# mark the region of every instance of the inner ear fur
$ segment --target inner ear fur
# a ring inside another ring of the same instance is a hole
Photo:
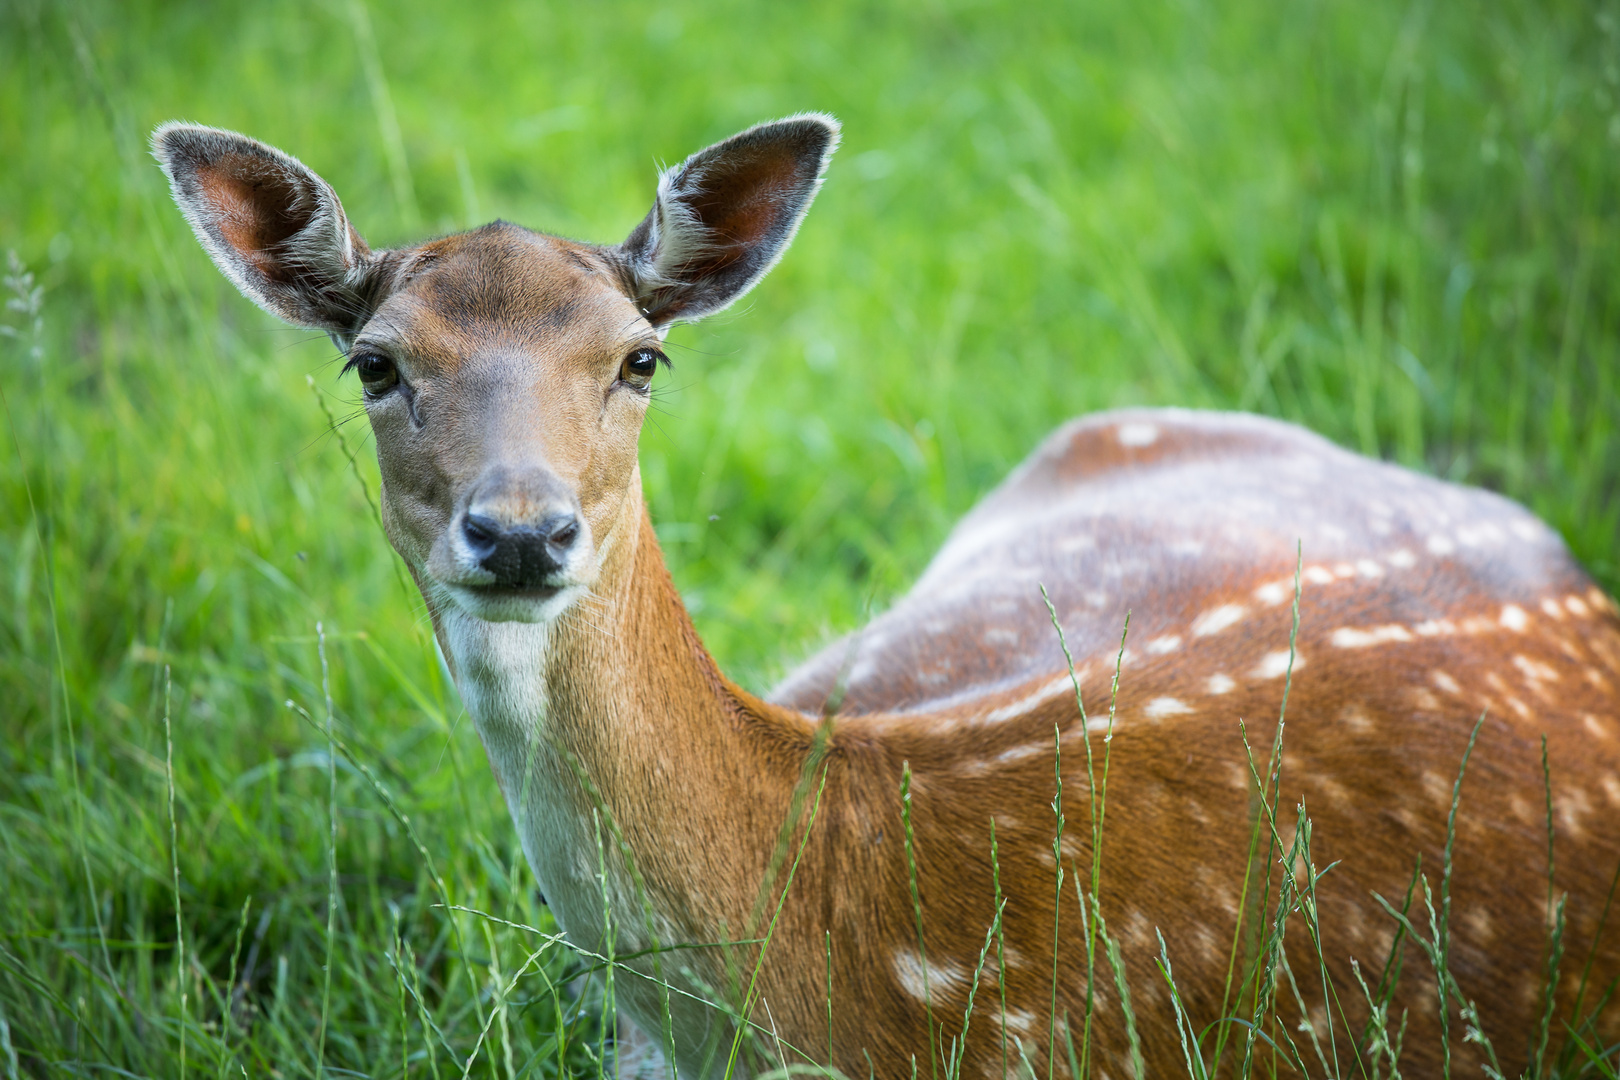
[[[325,330],[341,339],[353,333],[369,311],[374,255],[350,224],[334,191],[324,180],[292,156],[245,136],[220,129],[170,122],[155,130],[151,149],[168,177],[174,197],[202,245],[222,272],[249,298],[274,315],[294,324]]]
[[[808,113],[756,126],[701,151],[661,175],[653,209],[618,249],[632,297],[654,326],[693,320],[723,309],[746,293],[782,256],[814,198],[839,137],[839,124],[828,115]]]

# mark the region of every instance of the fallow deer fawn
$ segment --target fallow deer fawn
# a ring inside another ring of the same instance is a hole
[[[811,113],[748,129],[662,174],[651,213],[617,246],[572,242],[502,222],[395,251],[368,249],[325,182],[295,159],[237,133],[174,123],[155,132],[154,150],[197,237],[225,275],[269,313],[330,333],[359,377],[378,448],[386,532],[414,576],[546,898],[574,944],[604,950],[608,909],[618,954],[643,953],[617,981],[620,1010],[671,1053],[683,1077],[725,1072],[735,1019],[703,1001],[735,996],[758,945],[646,953],[646,949],[762,936],[761,879],[802,851],[765,962],[754,1020],[773,1035],[730,1067],[742,1076],[779,1060],[829,1063],[850,1076],[922,1076],[957,1036],[1000,885],[1004,937],[982,969],[961,1076],[1069,1069],[1060,1027],[1085,1011],[1087,975],[1078,894],[1054,891],[1055,753],[1070,793],[1069,827],[1058,853],[1071,875],[1090,864],[1084,722],[1038,586],[1045,584],[1068,636],[1093,735],[1106,721],[1121,624],[1132,613],[1117,699],[1100,907],[1124,953],[1150,1077],[1184,1068],[1169,991],[1153,964],[1162,930],[1188,1012],[1201,1025],[1230,1010],[1228,965],[1253,963],[1255,931],[1233,944],[1258,797],[1237,724],[1246,718],[1262,771],[1289,677],[1282,808],[1302,799],[1314,821],[1317,888],[1327,972],[1356,1031],[1367,1017],[1349,962],[1377,975],[1396,930],[1370,894],[1401,902],[1418,854],[1437,871],[1459,760],[1477,717],[1487,715],[1463,790],[1454,881],[1452,967],[1514,1075],[1540,1012],[1548,892],[1540,736],[1548,738],[1568,967],[1592,950],[1620,847],[1620,625],[1615,608],[1543,523],[1510,501],[1362,458],[1291,425],[1243,415],[1147,410],[1098,415],[1063,426],[961,523],[911,593],[849,641],[832,644],[762,700],[727,680],[704,649],[670,580],[642,499],[636,447],[668,327],[721,310],[753,286],[785,250],[817,190],[839,134],[833,119]],[[1404,1063],[1411,1075],[1436,1074],[1441,1042],[1432,971],[1409,949],[1391,1024],[1410,1009]],[[1101,1077],[1130,1074],[1120,998],[1098,965],[1093,1064]],[[1302,987],[1319,977],[1309,942],[1291,929],[1289,960]],[[1620,972],[1620,933],[1597,944],[1593,987]],[[1289,666],[1297,542],[1304,550],[1297,650]],[[1577,980],[1568,974],[1557,994],[1567,1016]],[[898,793],[909,762],[910,822]],[[1454,1013],[1452,1050],[1469,1055]]]

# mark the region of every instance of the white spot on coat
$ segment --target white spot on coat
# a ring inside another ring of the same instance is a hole
[[[891,963],[896,977],[903,989],[919,1001],[930,999],[937,1001],[952,994],[966,982],[962,966],[948,962],[930,961],[927,966],[925,978],[923,961],[917,952],[905,949],[898,949],[892,954]]]
[[[1530,682],[1547,681],[1558,681],[1559,677],[1556,670],[1549,665],[1531,659],[1520,654],[1515,654],[1512,658],[1512,662]]]
[[[1290,671],[1290,651],[1280,650],[1266,654],[1252,671],[1251,676],[1262,679],[1273,679],[1281,677]],[[1297,672],[1305,666],[1305,658],[1303,653],[1295,653],[1292,657],[1292,670]]]
[[[1346,810],[1354,807],[1355,803],[1347,788],[1341,783],[1333,778],[1324,776],[1317,779],[1316,784],[1326,795],[1329,800],[1340,810]]]
[[[1589,615],[1590,611],[1586,603],[1579,596],[1571,595],[1565,598],[1565,606],[1571,613],[1579,617],[1585,617]]]
[[[1541,610],[1550,617],[1556,620],[1562,620],[1565,614],[1558,604],[1557,601],[1551,598],[1544,598],[1540,603]]]
[[[1386,560],[1391,566],[1402,569],[1410,568],[1416,564],[1416,558],[1409,550],[1400,549],[1387,556]]]
[[[1029,695],[1010,704],[983,714],[974,721],[979,724],[997,724],[1026,715],[1040,705],[1066,691],[1073,692],[1073,682],[1066,672],[1044,685]],[[1083,673],[1077,672],[1077,678],[1083,679]]]
[[[1488,945],[1495,936],[1495,930],[1487,910],[1480,907],[1472,907],[1462,916],[1462,920],[1471,932],[1475,945]]]
[[[1225,604],[1205,612],[1195,620],[1192,631],[1195,636],[1208,636],[1219,632],[1239,622],[1247,613],[1246,607],[1236,604]]]
[[[1234,680],[1224,673],[1216,673],[1208,678],[1206,682],[1206,689],[1208,693],[1216,695],[1228,693],[1237,686]]]
[[[1116,730],[1119,726],[1117,716],[1111,721],[1109,713],[1105,712],[1098,715],[1090,717],[1084,726],[1085,733],[1106,733],[1109,729],[1111,723]],[[1063,737],[1068,738],[1076,732],[1081,726],[1077,724]]]
[[[1555,796],[1554,803],[1557,809],[1557,817],[1569,833],[1577,839],[1584,838],[1586,831],[1583,819],[1593,811],[1590,797],[1584,789],[1578,787],[1566,788],[1563,792]]]
[[[1532,715],[1530,709],[1517,697],[1513,695],[1499,674],[1493,671],[1486,675],[1486,681],[1502,698],[1509,708],[1513,710],[1522,720],[1530,720]]]
[[[1279,582],[1271,582],[1257,588],[1254,593],[1255,598],[1268,606],[1276,606],[1282,603],[1292,595],[1292,580],[1287,583]]]
[[[1004,1024],[1007,1031],[1019,1034],[1028,1034],[1033,1031],[1036,1021],[1036,1017],[1028,1011],[1009,1008],[1006,1013]]]
[[[1443,556],[1452,553],[1455,549],[1454,543],[1448,538],[1439,534],[1430,536],[1426,544],[1427,549],[1432,555]]]
[[[1364,559],[1358,561],[1355,565],[1358,573],[1362,576],[1370,578],[1376,578],[1382,576],[1384,572],[1382,568],[1376,563],[1371,560]]]
[[[1193,713],[1192,709],[1176,698],[1166,696],[1156,698],[1149,702],[1143,711],[1151,719],[1160,719],[1167,716]]]
[[[1419,686],[1412,688],[1409,692],[1410,698],[1419,710],[1429,712],[1438,712],[1441,708],[1441,703],[1431,691],[1424,687]]]
[[[1127,423],[1121,425],[1117,430],[1117,436],[1120,443],[1125,446],[1136,447],[1150,445],[1157,441],[1160,433],[1159,429],[1156,425],[1148,423]]]
[[[1207,963],[1212,965],[1218,963],[1221,958],[1220,946],[1212,930],[1208,925],[1200,924],[1193,930],[1194,942],[1197,951]]]
[[[1360,705],[1353,704],[1346,707],[1342,712],[1340,716],[1341,721],[1349,727],[1359,733],[1365,733],[1371,731],[1374,725],[1372,720]]]
[[[1180,637],[1176,635],[1164,635],[1150,640],[1146,646],[1146,651],[1153,655],[1163,655],[1174,651],[1179,648],[1181,641]]]
[[[1502,610],[1499,620],[1502,626],[1516,632],[1523,632],[1528,624],[1528,617],[1526,612],[1518,606],[1513,604],[1507,604]]]
[[[1413,640],[1412,633],[1405,627],[1398,624],[1387,625],[1364,629],[1352,627],[1342,627],[1335,630],[1330,637],[1331,644],[1339,648],[1362,648],[1392,642],[1409,642]]]
[[[1460,696],[1461,688],[1454,678],[1444,671],[1436,669],[1431,674],[1431,680],[1436,686],[1450,694]]]
[[[1010,748],[996,756],[995,762],[999,764],[1014,764],[1039,755],[1048,749],[1048,744],[1042,743]]]

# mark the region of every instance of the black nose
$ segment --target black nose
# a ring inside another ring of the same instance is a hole
[[[470,513],[464,518],[463,533],[467,547],[481,568],[495,575],[495,586],[510,588],[534,588],[551,584],[551,579],[565,564],[569,550],[579,535],[579,520],[573,513],[556,514],[535,525],[507,527],[490,517]]]

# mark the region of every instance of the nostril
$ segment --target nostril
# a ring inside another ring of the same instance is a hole
[[[481,515],[469,514],[464,519],[462,530],[465,541],[471,554],[481,561],[496,551],[502,530],[497,522]]]
[[[583,532],[583,524],[573,512],[555,513],[537,524],[506,524],[492,516],[468,511],[461,519],[461,547],[479,569],[494,576],[492,585],[499,588],[533,588],[550,586],[552,577],[568,565],[570,551]]]
[[[578,517],[571,515],[560,515],[548,521],[545,530],[548,544],[560,550],[565,550],[572,545],[578,535],[579,527]]]

